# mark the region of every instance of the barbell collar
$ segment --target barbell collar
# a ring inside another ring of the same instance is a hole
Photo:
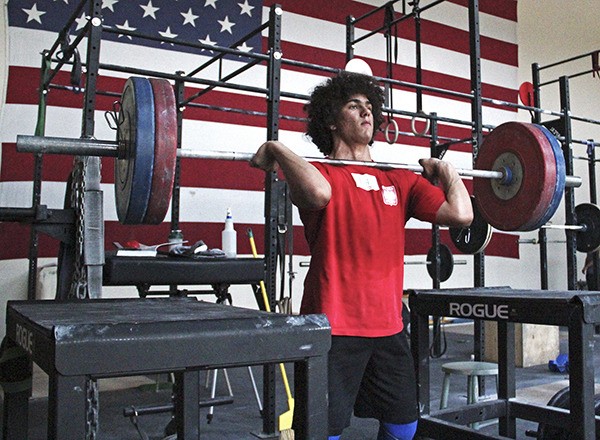
[[[110,157],[118,157],[119,148],[117,142],[92,139],[76,139],[72,138],[17,135],[17,151],[35,153],[91,156]],[[214,151],[179,149],[176,156],[183,158],[208,159],[242,161],[250,161],[254,155],[253,153],[246,153],[226,151]],[[305,157],[306,160],[337,165],[358,165],[376,168],[402,169],[422,173],[424,169],[419,165],[388,162],[370,162],[312,157]],[[470,169],[457,169],[459,176],[467,177],[493,179],[504,179],[506,174],[501,171]],[[573,187],[581,187],[582,179],[577,176],[566,176],[566,186]]]

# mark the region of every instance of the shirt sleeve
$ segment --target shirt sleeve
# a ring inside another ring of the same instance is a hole
[[[441,188],[435,186],[426,179],[420,175],[416,175],[416,178],[411,189],[410,200],[408,214],[408,218],[413,217],[426,222],[434,223],[439,209],[445,201],[445,195]]]

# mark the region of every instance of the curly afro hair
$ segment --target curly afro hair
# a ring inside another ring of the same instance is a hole
[[[372,111],[374,123],[373,137],[368,145],[372,145],[376,131],[383,122],[382,108],[384,101],[384,92],[373,77],[361,74],[348,72],[342,72],[338,76],[330,78],[324,83],[316,87],[311,94],[310,102],[304,106],[308,119],[306,134],[324,155],[329,155],[333,147],[333,137],[330,127],[336,124],[340,111],[352,95],[364,94],[372,105]]]

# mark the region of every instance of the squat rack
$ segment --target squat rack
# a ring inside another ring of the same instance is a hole
[[[164,42],[217,52],[214,58],[194,71],[194,76],[216,60],[221,61],[226,54],[241,56],[251,60],[247,65],[216,81],[184,75],[182,71],[174,74],[101,63],[100,52],[103,33],[115,33],[157,40],[161,39],[129,31],[115,29],[103,24],[101,3],[82,0],[76,7],[51,48],[42,53],[42,65],[39,92],[39,109],[36,136],[44,136],[45,128],[46,99],[50,89],[83,92],[81,138],[94,138],[96,104],[98,95],[118,97],[120,92],[97,90],[98,71],[103,70],[157,77],[174,81],[178,107],[178,146],[181,146],[182,116],[183,105],[195,106],[190,100],[184,101],[185,83],[204,85],[209,90],[215,86],[264,94],[267,102],[267,112],[260,115],[267,118],[267,139],[278,139],[281,58],[281,9],[278,4],[271,7],[268,21],[228,48],[197,43],[175,42],[163,38]],[[35,299],[38,249],[38,232],[44,232],[61,241],[57,287],[57,297],[100,298],[102,286],[102,268],[104,264],[104,234],[103,199],[100,184],[100,158],[92,156],[76,156],[67,191],[65,210],[48,210],[40,204],[43,157],[41,153],[35,155],[34,180],[32,208],[1,208],[2,220],[30,222],[32,226],[29,256],[29,275],[28,298]],[[277,249],[278,203],[284,193],[275,173],[265,173],[265,243],[264,278],[270,304],[273,309],[274,301]],[[275,400],[275,366],[269,364],[264,366],[263,395],[263,433],[268,435],[276,433]],[[267,63],[267,86],[262,88],[230,83],[231,79],[258,63]],[[88,432],[94,439],[98,426],[98,389],[95,380],[89,380],[86,387],[87,401]],[[53,80],[64,65],[72,65],[74,70],[86,68],[85,87],[81,87],[78,80],[70,86],[52,84]],[[268,53],[249,53],[234,48],[242,42],[263,31],[268,30]],[[172,201],[172,229],[178,229],[179,215],[179,178],[180,168],[178,163]],[[70,29],[76,20],[85,10],[87,15],[87,24],[69,41]],[[77,47],[86,36],[87,40],[86,62],[79,63]]]
[[[533,84],[533,96],[535,111],[531,111],[532,122],[545,125],[554,133],[561,142],[568,172],[572,172],[574,158],[571,146],[575,144],[582,144],[587,146],[590,201],[595,204],[597,203],[597,194],[595,172],[595,150],[600,144],[592,139],[584,140],[574,139],[572,133],[572,120],[590,124],[600,125],[600,121],[571,114],[570,91],[570,80],[588,74],[600,74],[600,67],[598,67],[598,55],[600,51],[596,50],[542,66],[538,63],[533,63],[531,67]],[[542,87],[557,83],[559,87],[561,111],[556,119],[542,122],[541,99]],[[577,61],[589,57],[592,61],[592,68],[569,75],[564,75],[552,80],[541,82],[541,71]],[[566,229],[567,275],[568,290],[577,290],[577,268],[575,233]],[[541,289],[548,290],[548,267],[547,236],[545,228],[541,228],[538,232],[538,242],[540,246],[540,265]],[[565,191],[565,216],[567,224],[576,224],[574,190],[570,188]],[[593,257],[593,262],[597,279],[600,268],[600,260],[596,251]]]

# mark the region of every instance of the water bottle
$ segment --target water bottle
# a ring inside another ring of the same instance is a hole
[[[228,208],[225,223],[224,229],[222,232],[222,248],[227,258],[235,258],[237,254],[237,234],[235,230],[232,216],[231,212],[231,208]]]
[[[177,229],[178,230],[171,230],[171,231],[168,237],[168,242],[172,244],[168,247],[170,251],[174,251],[177,247],[182,245],[183,241],[183,234],[181,230]]]

